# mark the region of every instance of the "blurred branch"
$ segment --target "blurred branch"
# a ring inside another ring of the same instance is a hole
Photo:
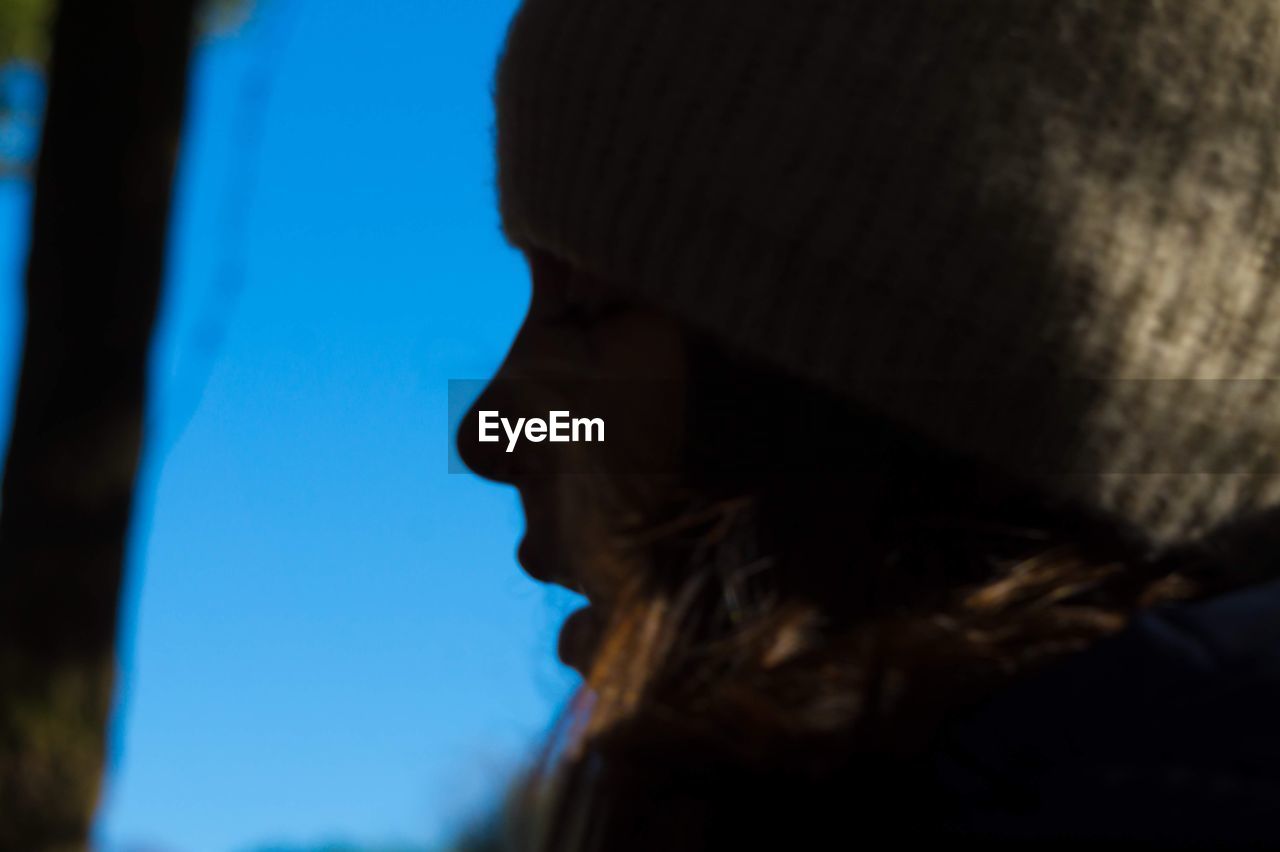
[[[18,179],[25,180],[29,179],[34,175],[34,171],[29,164],[0,159],[0,180],[11,179]]]
[[[54,29],[48,104],[39,158],[26,286],[26,338],[0,512],[0,849],[41,851],[86,848],[104,760],[113,676],[117,607],[135,475],[142,441],[145,367],[163,268],[171,186],[183,115],[195,0],[62,0]]]

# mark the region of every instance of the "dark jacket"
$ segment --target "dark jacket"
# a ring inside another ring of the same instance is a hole
[[[1045,844],[1159,848],[1280,848],[1280,580],[1272,580],[1203,601],[1159,607],[1144,613],[1122,632],[1012,685],[946,726],[933,755],[933,771],[942,794],[945,832],[1042,849]]]

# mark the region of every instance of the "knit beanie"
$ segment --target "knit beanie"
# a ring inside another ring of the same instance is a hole
[[[1158,548],[1193,541],[1213,528],[1280,503],[1280,0],[525,0],[511,26],[496,80],[498,183],[503,229],[515,246],[557,255],[640,299],[940,445],[1018,475],[1046,494],[1116,519]]]

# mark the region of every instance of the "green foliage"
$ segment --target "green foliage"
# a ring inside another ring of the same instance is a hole
[[[204,0],[201,16],[201,28],[206,33],[220,33],[236,29],[245,23],[253,12],[256,4],[255,0]]]
[[[49,57],[53,22],[58,0],[0,0],[0,181],[15,177],[26,179],[30,177],[42,105],[18,94],[23,91],[8,74],[40,74]],[[256,6],[256,0],[200,0],[199,30],[202,35],[224,34],[236,30],[248,21]]]
[[[45,59],[48,51],[48,27],[54,5],[53,0],[0,0],[0,63],[17,60],[39,63]]]
[[[52,849],[73,850],[87,831],[98,791],[100,770],[105,750],[105,725],[110,706],[114,667],[109,655],[83,665],[65,665],[52,670],[42,661],[32,661],[25,652],[0,646],[0,683],[6,687],[0,694],[0,804],[8,818],[0,819],[0,850]]]
[[[0,65],[13,61],[21,61],[42,64],[48,56],[52,18],[57,0],[0,0]],[[201,19],[204,30],[217,32],[235,28],[244,22],[252,11],[253,0],[205,0]]]

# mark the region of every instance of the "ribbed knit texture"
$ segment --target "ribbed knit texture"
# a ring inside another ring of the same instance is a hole
[[[499,186],[504,229],[515,245],[548,251],[948,448],[987,460],[1040,485],[1048,493],[1114,516],[1162,545],[1184,542],[1234,517],[1280,502],[1280,0],[526,0],[512,25],[496,86]]]

